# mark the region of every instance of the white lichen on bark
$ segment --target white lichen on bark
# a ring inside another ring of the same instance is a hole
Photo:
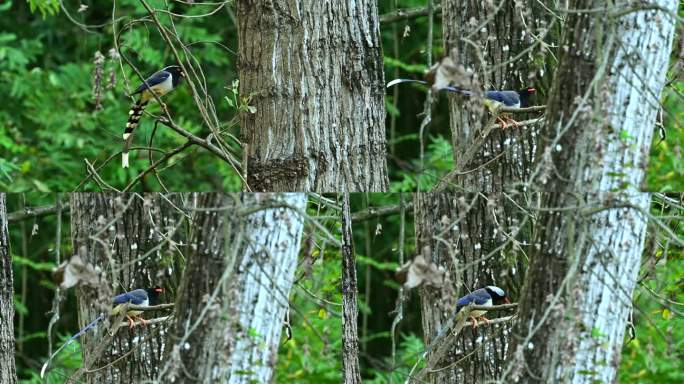
[[[235,335],[236,339],[230,361],[228,383],[267,383],[272,381],[285,314],[289,306],[289,293],[293,283],[302,236],[304,220],[300,213],[284,208],[269,208],[250,215],[246,229],[249,238],[244,257],[238,269],[244,279],[236,311],[240,332]],[[301,212],[305,211],[307,198],[305,194],[280,194],[276,200],[296,208]]]

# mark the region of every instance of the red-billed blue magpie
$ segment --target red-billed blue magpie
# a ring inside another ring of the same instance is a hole
[[[173,90],[180,82],[185,75],[180,66],[174,65],[166,67],[147,78],[131,95],[141,94],[137,102],[129,112],[129,116],[123,136],[125,142],[122,154],[122,167],[126,169],[129,165],[128,158],[129,157],[128,150],[129,145],[128,140],[134,130],[138,125],[144,109],[150,100],[155,100],[154,94],[160,97]]]
[[[535,88],[528,87],[517,91],[507,90],[490,90],[484,92],[484,97],[488,100],[502,104],[507,107],[516,108],[523,108],[529,106],[529,97],[536,92]],[[427,81],[412,79],[396,79],[391,81],[387,84],[387,88],[391,87],[398,84],[409,82],[418,83],[426,85],[430,85]],[[473,95],[472,91],[467,90],[451,86],[446,86],[439,89],[450,92],[462,94],[469,97]]]
[[[496,109],[499,105],[512,108],[524,108],[529,106],[529,100],[530,96],[536,93],[536,88],[529,87],[517,91],[507,90],[490,90],[484,92],[485,101],[485,105],[492,110]],[[438,89],[454,93],[459,93],[465,96],[470,97],[475,94],[471,91],[452,86],[443,86]],[[427,81],[411,79],[396,79],[391,81],[387,84],[387,88],[398,84],[410,82],[423,84],[430,86],[431,84]],[[504,129],[507,125],[503,120],[499,118]],[[514,120],[513,124],[516,124]]]
[[[114,297],[112,301],[115,308],[112,312],[116,312],[117,308],[122,305],[128,303],[139,306],[149,306],[157,304],[158,298],[163,292],[163,288],[156,286],[157,287],[145,289],[136,289],[132,291],[120,294]],[[71,337],[59,348],[51,355],[41,369],[41,378],[42,378],[51,360],[63,349],[79,337],[97,325],[101,321],[105,319],[106,314],[102,314]],[[129,310],[126,314],[130,325],[130,329],[134,327],[133,317],[138,317],[144,327],[146,323],[140,316],[143,312]]]
[[[486,286],[485,288],[481,288],[474,291],[473,292],[458,299],[456,312],[458,312],[464,307],[472,303],[476,305],[488,306],[497,305],[504,303],[509,303],[508,297],[503,289],[495,286]],[[473,328],[477,328],[477,323],[476,318],[480,318],[487,323],[489,323],[489,319],[485,318],[484,314],[488,311],[484,310],[474,310],[470,312],[469,317],[472,320]]]

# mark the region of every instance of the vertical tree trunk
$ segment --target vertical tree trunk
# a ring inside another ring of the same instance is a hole
[[[384,95],[384,79],[376,0],[238,0],[240,92],[257,111],[241,113],[242,138],[246,142],[248,182],[254,191],[385,191],[388,187],[386,156]]]
[[[194,221],[198,224],[189,243],[188,262],[177,300],[176,322],[172,330],[170,355],[161,374],[161,381],[183,382],[191,379],[203,383],[225,382],[230,383],[271,382],[276,361],[284,315],[288,307],[289,293],[293,282],[303,229],[303,219],[299,212],[306,209],[306,194],[249,194],[239,195],[199,194]],[[283,204],[295,209],[282,208]]]
[[[17,381],[15,363],[14,318],[13,289],[13,273],[11,259],[7,221],[6,204],[5,200],[7,195],[0,193],[0,383],[14,384]]]
[[[602,195],[610,191],[639,190],[643,181],[653,134],[655,119],[668,66],[674,31],[674,23],[671,16],[660,10],[641,11],[618,15],[625,7],[611,12],[571,13],[566,24],[564,46],[569,47],[561,56],[548,103],[548,121],[543,132],[541,145],[545,155],[540,158],[540,171],[535,180],[551,191],[595,191]],[[606,6],[606,1],[572,1],[570,9],[600,8]],[[678,9],[675,0],[658,0],[654,4],[674,12]]]
[[[485,2],[477,0],[443,0],[443,18],[445,50],[448,54],[455,53],[454,61],[475,71],[477,80],[473,86],[482,90],[497,89],[516,90],[526,87],[544,87],[544,63],[548,55],[543,44],[530,47],[538,41],[532,37],[544,34],[550,27],[550,14],[535,1],[517,1]],[[489,193],[514,188],[513,183],[526,182],[531,172],[531,165],[536,157],[537,126],[512,127],[506,129],[494,128],[486,137],[481,138],[485,123],[490,120],[490,114],[481,108],[479,103],[461,96],[450,95],[450,122],[454,152],[455,171],[437,187],[441,189],[453,189],[454,184],[467,191]],[[529,48],[529,52],[518,59],[514,59],[519,53]],[[553,43],[553,35],[544,35],[546,42]],[[511,116],[517,120],[526,117],[535,117],[518,114]]]
[[[512,233],[513,227],[523,225],[512,218],[505,217],[502,200],[491,196],[486,199],[480,195],[456,195],[449,193],[420,193],[415,195],[415,218],[417,249],[425,258],[448,271],[444,286],[440,288],[424,287],[420,288],[424,341],[427,346],[454,315],[458,297],[488,285],[496,285],[510,292],[510,288],[520,284],[518,275],[509,275],[515,256],[510,256],[515,250],[502,246],[506,239],[502,233]],[[479,383],[484,380],[498,378],[504,367],[510,324],[500,324],[492,326],[483,326],[474,331],[466,327],[456,343],[437,367],[443,367],[469,356],[457,366],[428,375],[431,383]],[[508,250],[509,258],[503,258],[503,249]]]
[[[200,382],[217,381],[226,374],[229,351],[225,351],[223,346],[228,343],[226,339],[233,333],[232,324],[235,314],[229,311],[228,293],[233,287],[231,276],[239,254],[231,251],[239,248],[239,243],[229,248],[231,243],[242,240],[243,235],[237,219],[233,221],[239,203],[237,197],[233,198],[217,193],[193,194],[191,205],[194,211],[192,222],[196,224],[187,245],[186,265],[175,302],[175,321],[169,331],[168,346],[164,366],[160,373],[160,382],[181,382],[195,378]]]
[[[349,193],[344,193],[342,225],[342,282],[343,304],[343,320],[342,324],[343,330],[343,369],[344,383],[349,384],[362,383],[359,362],[359,344],[357,324],[358,318],[356,266],[353,241],[351,216],[349,202]]]
[[[528,194],[510,193],[528,182],[537,153],[537,146],[539,126],[511,127],[505,130],[497,128],[485,134],[486,124],[491,122],[489,113],[483,113],[478,103],[459,96],[450,96],[450,122],[454,152],[455,169],[437,188],[447,190],[455,188],[480,194],[460,196],[459,202],[447,203],[447,198],[424,201],[428,215],[423,223],[425,237],[418,238],[435,247],[441,247],[432,236],[445,230],[439,224],[443,215],[453,221],[459,219],[458,232],[446,231],[458,252],[454,257],[464,268],[460,295],[489,284],[497,284],[510,294],[515,293],[522,282],[521,266],[515,262],[520,249],[510,245],[504,246],[510,236],[514,237],[523,231],[528,232],[527,215],[520,207],[527,206]],[[546,88],[543,75],[545,58],[543,45],[531,46],[538,41],[531,36],[543,36],[548,43],[552,43],[556,36],[546,33],[556,21],[535,1],[509,2],[504,1],[496,3],[469,0],[465,1],[445,0],[443,4],[443,16],[445,51],[458,63],[475,71],[478,80],[473,84],[484,90],[493,88],[515,90],[525,87]],[[466,331],[458,340],[458,350],[465,354],[476,351],[458,366],[434,378],[435,382],[447,382],[454,376],[464,383],[480,383],[484,378],[497,379],[502,374],[509,344],[510,324],[502,324],[495,327],[484,327],[476,332]],[[446,299],[439,295],[425,298],[427,303]],[[433,312],[426,321],[441,325],[434,317],[440,314]],[[440,263],[451,264],[452,257],[441,257]],[[519,59],[514,58],[526,48],[530,51]],[[525,115],[514,115],[517,121]],[[485,260],[480,260],[491,253],[494,254]],[[454,304],[448,301],[444,305]]]
[[[100,268],[108,281],[102,283],[100,287],[78,287],[77,292],[79,311],[79,325],[84,326],[111,307],[112,294],[139,288],[148,288],[157,285],[169,287],[169,278],[165,271],[175,269],[174,234],[182,231],[178,227],[182,225],[182,215],[160,194],[139,195],[135,194],[74,193],[70,195],[72,239],[74,252],[86,262]],[[90,369],[103,368],[86,374],[88,383],[129,383],[153,379],[156,375],[164,348],[163,336],[166,332],[167,324],[161,323],[144,328],[137,327],[132,330],[125,328],[119,330],[111,343],[100,357],[93,355],[102,338],[102,325],[83,337],[84,368]],[[146,312],[145,317],[150,318],[152,312]]]
[[[646,217],[640,212],[649,210],[649,195],[637,191],[642,182],[653,131],[653,125],[667,68],[674,27],[671,16],[660,10],[619,13],[602,1],[573,1],[569,8],[599,10],[591,13],[568,12],[563,52],[548,105],[550,118],[545,128],[544,155],[537,181],[553,190],[571,192],[545,195],[544,206],[549,208],[540,215],[541,229],[535,238],[538,250],[532,257],[520,305],[520,318],[517,326],[510,377],[524,382],[609,383],[616,381],[626,320],[631,307],[631,297],[639,267],[646,227]],[[659,0],[655,5],[676,13],[677,1]]]

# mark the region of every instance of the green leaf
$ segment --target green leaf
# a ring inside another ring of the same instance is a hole
[[[385,270],[394,271],[399,267],[398,263],[394,262],[380,262],[372,258],[367,257],[359,255],[357,255],[357,263],[361,265],[369,265],[379,270]]]
[[[28,308],[21,302],[20,297],[19,295],[14,295],[14,306],[16,313],[25,316],[29,313]]]
[[[25,258],[21,256],[12,254],[12,258],[14,265],[26,266],[34,270],[39,271],[52,271],[56,265],[51,262],[35,262],[28,258]]]

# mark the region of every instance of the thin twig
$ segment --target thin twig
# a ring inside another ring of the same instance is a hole
[[[399,9],[385,14],[380,16],[380,23],[391,23],[403,20],[407,20],[427,16],[431,13],[428,7],[420,7],[422,8],[404,9]],[[436,14],[440,14],[442,11],[442,5],[435,5],[432,11]]]
[[[370,207],[366,210],[360,211],[355,212],[352,216],[352,221],[361,221],[388,216],[396,214],[401,213],[402,209],[402,204],[393,205],[380,207],[376,208],[374,207]],[[404,204],[403,209],[408,212],[413,211],[413,202],[408,202]]]
[[[19,222],[28,219],[41,217],[51,215],[56,213],[58,209],[56,204],[47,206],[27,207],[21,210],[13,212],[8,214],[7,217],[9,223]],[[64,214],[69,214],[69,202],[65,202],[61,204],[62,208],[61,213]]]

